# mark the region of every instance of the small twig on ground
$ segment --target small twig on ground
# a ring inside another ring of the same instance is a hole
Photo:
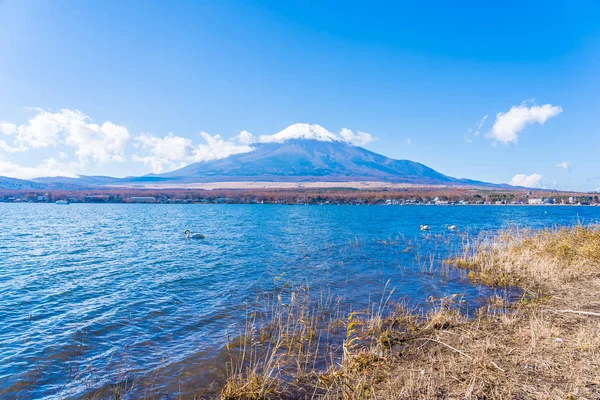
[[[422,340],[435,342],[439,344],[443,345],[456,352],[462,355],[470,360],[473,360],[473,358],[467,354],[460,350],[455,348],[448,344],[438,340],[431,338],[415,338],[415,340]]]
[[[581,315],[590,316],[600,317],[600,313],[586,311],[570,310],[566,309],[568,310],[553,310],[557,313],[569,313]]]

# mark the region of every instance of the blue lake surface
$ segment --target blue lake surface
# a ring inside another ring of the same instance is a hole
[[[244,319],[247,305],[262,295],[280,290],[282,285],[309,285],[312,291],[326,291],[358,309],[380,299],[386,287],[394,289],[394,301],[409,297],[412,305],[425,305],[429,297],[460,293],[470,306],[480,304],[493,289],[472,285],[457,272],[444,279],[422,272],[428,256],[434,249],[440,260],[462,244],[462,236],[446,232],[445,224],[455,224],[464,232],[492,231],[512,225],[540,228],[546,226],[596,222],[600,219],[600,207],[454,206],[319,206],[249,205],[182,205],[0,204],[0,398],[77,398],[114,383],[118,376],[114,360],[144,376],[163,368],[156,385],[164,385],[164,393],[172,393],[182,386],[201,385],[202,360],[212,360],[225,343],[227,327]],[[183,231],[188,228],[208,236],[203,240],[184,240]],[[431,225],[430,234],[419,231],[419,224]],[[397,245],[381,243],[390,240]]]

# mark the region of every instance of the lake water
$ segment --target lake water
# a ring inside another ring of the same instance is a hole
[[[429,297],[460,293],[473,308],[492,293],[492,289],[472,285],[457,271],[444,279],[422,271],[433,248],[441,258],[462,242],[460,235],[448,233],[444,224],[454,224],[464,231],[496,230],[509,225],[537,227],[599,221],[600,207],[454,206],[289,206],[267,205],[108,205],[0,204],[0,398],[63,398],[82,397],[115,382],[122,368],[134,370],[138,376],[150,376],[161,367],[158,383],[164,393],[184,392],[187,396],[195,385],[202,385],[202,364],[211,362],[224,344],[227,327],[244,320],[246,306],[262,295],[279,291],[282,285],[310,285],[312,292],[326,291],[358,309],[380,298],[386,287],[394,288],[393,301],[410,297],[411,305],[424,306]],[[184,240],[183,231],[187,228],[207,235],[205,240]],[[419,224],[431,225],[431,234],[419,232]]]

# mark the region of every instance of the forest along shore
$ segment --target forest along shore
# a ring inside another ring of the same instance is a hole
[[[591,399],[600,397],[600,226],[579,226],[542,231],[512,230],[470,241],[461,254],[445,263],[464,269],[472,281],[494,286],[517,286],[523,290],[520,301],[510,302],[500,295],[494,297],[473,318],[462,313],[458,296],[439,300],[436,307],[425,316],[383,299],[380,305],[362,313],[354,312],[343,318],[332,304],[321,304],[316,311],[306,306],[305,296],[297,293],[275,302],[266,322],[258,323],[256,315],[251,315],[244,334],[230,343],[230,357],[228,378],[220,393],[221,399],[321,398],[328,399],[415,399],[476,398]],[[336,332],[341,332],[343,341],[335,342]]]
[[[204,189],[196,188],[180,189],[109,188],[58,190],[12,190],[0,189],[0,203],[53,203],[57,201],[66,201],[70,203],[114,203],[118,204],[139,203],[164,204],[277,204],[300,205],[455,205],[541,205],[600,206],[600,198],[598,193],[561,192],[545,190],[483,188],[463,186],[418,186],[354,189],[343,185],[327,188],[309,187],[304,184],[299,184],[294,188],[280,188],[256,187],[245,189],[216,189]]]

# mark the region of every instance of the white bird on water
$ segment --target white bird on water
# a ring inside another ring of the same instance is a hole
[[[457,231],[458,229],[456,225],[452,225],[446,224],[446,228],[450,231]]]
[[[188,228],[184,232],[186,239],[201,239],[205,238],[205,235],[197,233],[193,234],[191,232]]]
[[[427,225],[420,225],[420,230],[423,231],[429,231],[430,229],[431,228]]]

